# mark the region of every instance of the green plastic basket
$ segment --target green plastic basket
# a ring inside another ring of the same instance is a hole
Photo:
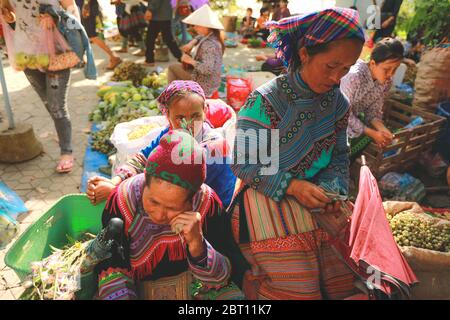
[[[68,244],[68,236],[74,239],[78,239],[86,232],[97,234],[101,229],[101,218],[105,203],[93,206],[84,194],[71,194],[61,198],[20,236],[7,253],[5,257],[5,264],[15,271],[19,278],[23,281],[27,275],[31,272],[31,263],[35,261],[40,261],[48,256],[52,253],[50,246],[61,248]],[[77,294],[77,299],[91,299],[95,293],[97,287],[97,282],[92,273],[81,277],[81,289]]]

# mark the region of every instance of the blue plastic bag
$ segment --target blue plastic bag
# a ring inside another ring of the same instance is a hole
[[[85,193],[87,190],[87,182],[91,176],[102,176],[108,178],[112,177],[104,174],[99,171],[99,168],[103,166],[108,166],[109,162],[108,160],[108,156],[98,151],[92,149],[92,135],[90,135],[88,140],[88,144],[86,150],[85,157],[83,165],[83,175],[82,173],[80,192]],[[92,126],[91,133],[96,132],[100,130],[100,125],[94,123]]]
[[[0,214],[6,214],[11,218],[15,220],[20,213],[23,213],[28,211],[24,203],[20,197],[4,183],[0,181]]]
[[[383,176],[379,182],[379,186],[380,192],[383,198],[391,200],[420,202],[424,198],[426,194],[425,186],[423,184],[420,180],[415,178],[407,173],[402,174],[394,172],[389,172]]]

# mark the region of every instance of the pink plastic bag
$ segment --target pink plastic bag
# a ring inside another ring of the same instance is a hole
[[[71,68],[77,65],[80,61],[77,55],[73,52],[63,36],[56,28],[49,30],[42,30],[38,45],[30,45],[26,47],[19,45],[20,51],[16,48],[15,37],[15,31],[0,17],[1,23],[3,28],[5,41],[9,60],[13,68],[18,71],[22,71],[26,69],[37,69],[43,72],[48,71],[58,71]]]
[[[2,15],[0,15],[0,20],[2,27],[3,31],[3,35],[5,42],[6,46],[6,50],[8,57],[8,59],[11,65],[15,70],[20,71],[22,71],[16,66],[15,61],[15,56],[14,35],[14,31],[9,24],[4,21]]]
[[[56,28],[49,30],[45,30],[43,33],[44,41],[42,42],[47,44],[47,46],[41,46],[39,53],[42,58],[43,56],[43,62],[48,62],[47,69],[50,71],[58,71],[62,70],[69,69],[76,66],[80,61],[77,55],[72,51],[70,46],[67,43],[65,39],[58,30]],[[46,56],[48,56],[48,60],[44,60]]]

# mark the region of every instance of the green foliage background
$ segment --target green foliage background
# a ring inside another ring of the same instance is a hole
[[[410,39],[417,39],[427,46],[432,46],[437,44],[450,37],[450,0],[404,0],[401,7],[397,21],[396,28],[396,33],[405,39],[407,34]]]

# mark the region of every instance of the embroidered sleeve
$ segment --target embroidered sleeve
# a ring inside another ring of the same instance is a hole
[[[234,174],[250,186],[277,201],[282,201],[293,175],[285,170],[279,169],[278,157],[274,157],[273,154],[279,155],[277,147],[279,145],[278,130],[271,130],[273,116],[267,111],[267,107],[263,102],[263,97],[258,93],[253,93],[239,113],[234,148],[234,159],[232,167]],[[262,156],[260,150],[269,150]]]
[[[349,158],[349,148],[347,142],[347,128],[349,113],[349,107],[348,102],[342,94],[338,94],[337,100],[336,117],[336,123],[335,127],[336,135],[336,144],[329,165],[314,177],[314,182],[319,185],[330,186],[334,186],[331,191],[338,192],[341,194],[348,194],[349,168],[350,163]]]
[[[217,289],[224,286],[228,284],[229,279],[231,271],[231,266],[229,260],[224,256],[217,251],[210,245],[208,241],[204,240],[206,247],[206,254],[195,261],[188,254],[188,262],[191,270],[194,277],[201,281],[203,285],[207,288],[215,288]]]
[[[196,58],[197,64],[195,67],[196,72],[200,74],[207,75],[211,75],[216,74],[221,71],[222,57],[222,53],[220,44],[217,41],[209,40],[204,41],[199,49],[200,51]]]
[[[106,270],[101,272],[98,279],[98,298],[101,300],[133,300],[137,299],[136,291],[134,282],[129,271],[129,270],[121,268],[109,268]]]

